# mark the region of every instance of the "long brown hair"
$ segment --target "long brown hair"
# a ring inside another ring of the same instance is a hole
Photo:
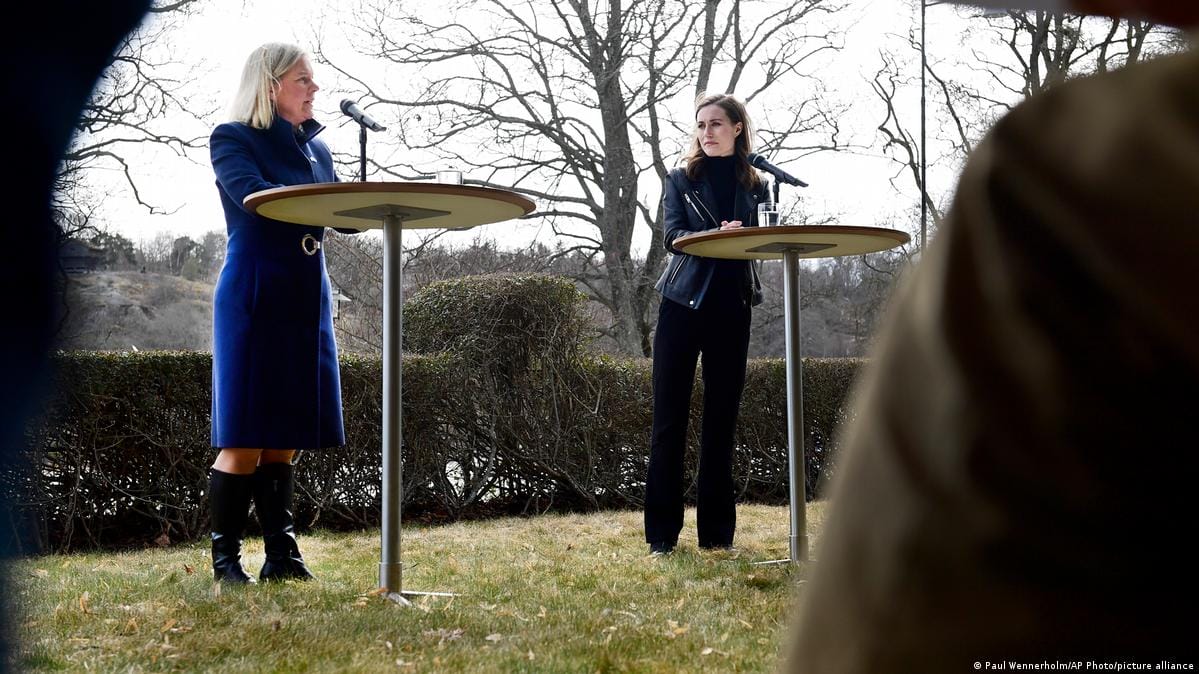
[[[752,138],[752,127],[748,113],[743,103],[734,96],[726,94],[701,95],[696,99],[694,108],[696,115],[702,108],[712,105],[717,105],[723,109],[732,124],[742,123],[742,132],[734,138],[734,153],[738,160],[735,164],[735,174],[739,182],[746,190],[756,189],[762,182],[748,162],[748,156],[753,147]],[[704,156],[697,132],[693,132],[691,148],[684,157],[686,175],[689,179],[696,180],[701,176]]]

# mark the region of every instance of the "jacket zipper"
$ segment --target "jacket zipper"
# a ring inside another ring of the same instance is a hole
[[[686,193],[684,196],[686,200],[696,212],[700,216],[701,220],[704,218],[704,213],[700,213],[699,208],[694,204],[697,200],[700,206],[703,206],[705,214],[707,212],[708,217],[713,223],[715,227],[719,228],[720,226],[697,195],[695,201],[692,200],[690,193]]]
[[[678,265],[667,281],[668,284],[672,284],[686,262],[687,258],[684,254]]]

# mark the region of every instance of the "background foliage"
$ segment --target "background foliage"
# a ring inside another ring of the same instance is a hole
[[[594,355],[585,348],[584,296],[567,280],[544,275],[470,277],[431,284],[407,302],[403,369],[404,517],[426,521],[510,514],[640,507],[651,422],[651,361]],[[19,506],[9,514],[9,531],[20,536],[25,549],[42,551],[134,546],[193,539],[208,532],[205,491],[212,451],[209,445],[211,358],[206,352],[69,352],[57,355],[57,393],[29,432],[31,450],[24,469],[0,476]],[[345,448],[305,452],[299,462],[297,513],[301,526],[345,530],[378,526],[380,509],[381,361],[374,357],[342,355],[342,382],[347,441]],[[787,500],[785,366],[780,359],[751,360],[741,411],[734,470],[740,500],[779,504]],[[848,390],[861,361],[854,359],[804,359],[804,393],[808,495],[818,494],[818,480],[832,469],[835,429],[845,419]],[[696,382],[686,470],[694,476],[703,385]]]

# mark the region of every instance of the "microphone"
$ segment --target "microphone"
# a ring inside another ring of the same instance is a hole
[[[340,108],[343,113],[368,129],[378,132],[386,130],[386,127],[379,124],[369,116],[354,102],[348,99],[343,99],[340,104]]]
[[[767,172],[773,175],[780,181],[787,184],[803,187],[807,187],[808,184],[792,176],[781,169],[768,162],[764,157],[755,153],[749,153],[747,159],[751,166]]]

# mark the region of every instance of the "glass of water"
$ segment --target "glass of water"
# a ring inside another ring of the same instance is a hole
[[[436,172],[436,182],[442,184],[449,184],[462,185],[462,172],[459,170],[449,169]]]
[[[783,219],[778,209],[778,204],[773,202],[762,202],[758,204],[758,225],[762,227],[775,226],[783,225]]]

